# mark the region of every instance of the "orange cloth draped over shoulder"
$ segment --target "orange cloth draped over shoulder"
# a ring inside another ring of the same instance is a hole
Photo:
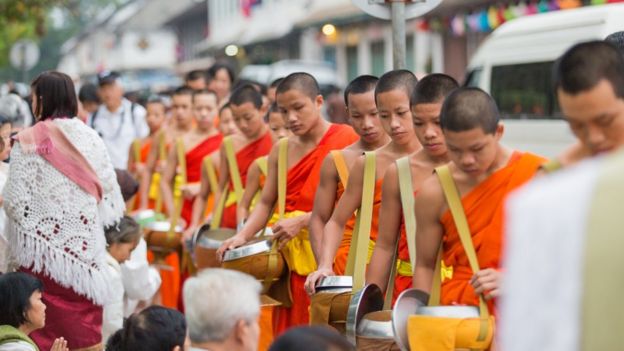
[[[201,179],[202,164],[204,157],[219,149],[221,145],[223,138],[222,134],[218,134],[207,138],[192,149],[186,153],[186,165],[187,183],[198,183]],[[190,224],[192,215],[192,210],[194,198],[192,199],[184,199],[181,217],[186,221],[187,225]]]
[[[287,174],[286,201],[285,209],[286,213],[295,211],[312,212],[316,190],[319,184],[321,167],[324,159],[331,150],[342,149],[358,140],[359,136],[355,133],[351,127],[346,125],[332,124],[316,147],[306,155],[296,164],[289,169]],[[310,300],[304,289],[306,276],[300,275],[293,271],[291,275],[291,289],[293,300],[293,308],[277,307],[274,315],[275,337],[290,327],[309,324],[309,311]],[[314,261],[314,256],[304,259]]]
[[[250,143],[245,146],[236,153],[236,159],[243,187],[245,187],[248,170],[250,166],[257,158],[268,155],[272,149],[273,143],[270,132],[267,131],[264,135],[257,140]],[[237,204],[235,203],[224,209],[221,227],[236,229],[237,225],[237,221],[236,214]],[[233,191],[233,183],[230,178],[229,185],[230,191]]]
[[[410,258],[406,234],[405,224],[403,215],[401,215],[401,221],[398,247],[398,251],[397,258],[402,261],[406,262],[410,262]],[[412,287],[412,275],[408,276],[402,275],[397,272],[395,279],[395,283],[393,291],[393,295],[392,306],[395,302],[398,297],[403,291],[408,289]]]
[[[515,152],[506,166],[494,173],[488,178],[479,184],[461,199],[472,237],[480,268],[485,269],[489,268],[499,269],[503,243],[503,210],[505,199],[509,193],[516,189],[531,179],[545,160],[538,156],[528,153]],[[445,267],[452,267],[452,278],[443,280],[441,288],[441,305],[468,305],[479,306],[478,298],[469,282],[474,273],[471,269],[450,211],[448,209],[439,220],[444,229],[442,257]],[[496,314],[495,302],[492,300],[487,303],[491,313]]]
[[[355,220],[356,218],[354,214],[347,222],[344,230],[342,239],[334,260],[333,269],[336,275],[344,275],[347,260],[352,238],[353,232],[355,225]],[[345,188],[341,181],[337,184],[336,199],[336,204],[343,194],[344,194]]]

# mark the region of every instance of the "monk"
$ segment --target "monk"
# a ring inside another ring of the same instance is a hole
[[[128,159],[128,169],[139,182],[139,194],[148,194],[151,180],[151,175],[145,166],[153,145],[157,144],[158,135],[162,128],[166,123],[166,115],[167,109],[164,102],[160,97],[148,99],[146,106],[146,122],[150,130],[149,135],[145,138],[135,140],[131,146]],[[141,197],[140,195],[132,200],[132,208],[153,208],[153,201],[152,206],[148,206],[149,202],[148,196]]]
[[[279,84],[276,94],[277,105],[286,118],[293,137],[288,139],[285,217],[273,224],[272,231],[285,257],[291,271],[290,281],[293,303],[291,308],[278,307],[275,316],[275,332],[276,336],[289,327],[308,324],[309,319],[308,310],[310,301],[303,288],[306,276],[314,270],[316,266],[310,245],[307,228],[317,187],[319,183],[320,169],[324,158],[332,150],[341,149],[357,141],[357,135],[350,126],[342,125],[334,125],[324,120],[321,115],[323,101],[317,81],[310,74],[299,72],[288,76]],[[278,198],[278,146],[271,150],[268,162],[269,169],[267,180],[260,199],[241,231],[222,245],[217,254],[221,257],[226,250],[240,246],[249,241],[265,224],[273,215],[272,210]]]
[[[390,142],[384,146],[376,150],[375,171],[375,185],[370,240],[373,244],[377,239],[377,223],[381,201],[381,188],[385,171],[396,159],[411,154],[422,147],[415,136],[410,108],[410,98],[417,81],[416,77],[408,70],[396,70],[385,73],[379,80],[375,89],[375,98],[377,108],[383,129],[390,137]],[[354,163],[351,169],[348,184],[345,192],[338,202],[337,206],[323,231],[319,266],[318,270],[307,278],[305,287],[308,294],[314,294],[316,283],[323,277],[335,274],[332,266],[342,239],[345,226],[348,220],[361,205],[362,200],[365,158],[361,155]]]
[[[398,259],[400,260],[394,285],[393,298],[393,303],[401,292],[411,287],[413,273],[406,235],[405,221],[403,215],[404,211],[402,203],[397,164],[390,165],[384,176],[384,182],[382,190],[382,200],[379,215],[379,232],[376,245],[367,272],[366,279],[367,283],[373,283],[380,287],[383,293],[387,290],[392,260],[398,245]],[[431,176],[435,168],[450,162],[443,134],[440,125],[440,113],[445,97],[458,87],[458,83],[451,77],[443,74],[431,74],[419,81],[411,97],[411,110],[416,135],[423,148],[408,156],[411,174],[412,187],[416,193],[426,179]],[[414,208],[406,210],[408,214],[414,215]]]
[[[186,183],[182,189],[184,200],[181,215],[187,226],[191,223],[191,219],[194,199],[199,192],[199,185],[202,162],[204,157],[219,149],[223,137],[214,126],[213,121],[217,114],[218,109],[215,94],[207,90],[191,92],[191,100],[193,108],[193,114],[190,119],[182,120],[178,119],[178,124],[183,124],[196,122],[196,127],[180,137],[184,148],[186,168]],[[177,147],[171,147],[161,185],[165,202],[171,216],[174,216],[173,195],[172,185],[177,172],[179,163]]]
[[[317,263],[320,262],[320,257],[323,231],[333,212],[336,204],[344,192],[348,178],[348,170],[359,156],[365,151],[370,151],[378,149],[388,143],[390,139],[382,127],[375,103],[374,90],[379,78],[369,75],[363,75],[350,82],[344,93],[345,103],[347,107],[348,121],[360,138],[357,142],[340,151],[336,151],[325,158],[321,170],[320,183],[316,195],[310,223],[310,239]],[[351,216],[345,226],[345,231],[333,264],[334,273],[343,276],[351,241],[351,237],[355,224],[355,216]],[[343,167],[346,171],[345,180],[341,178],[339,167]],[[344,166],[338,166],[342,162]]]
[[[238,204],[237,211],[237,217],[245,221],[258,198],[266,180],[268,163],[268,155],[256,159],[249,167],[244,193],[242,198]],[[264,119],[268,125],[271,136],[274,143],[282,138],[291,136],[291,134],[284,117],[275,104],[272,104]]]
[[[235,229],[242,218],[237,220],[237,204],[242,197],[247,178],[249,167],[257,158],[268,155],[273,144],[273,139],[268,127],[263,118],[266,111],[263,106],[262,95],[254,86],[247,84],[236,89],[230,97],[229,103],[235,124],[240,133],[230,137],[234,151],[236,165],[231,165],[226,155],[225,145],[221,146],[220,155],[221,162],[219,169],[219,189],[227,188],[228,192],[219,196],[227,196],[226,204],[221,223],[221,227]],[[241,181],[241,195],[236,193],[235,181],[237,177]],[[230,170],[237,167],[238,174],[233,174]],[[220,199],[216,199],[217,204]]]
[[[449,95],[443,104],[440,120],[451,162],[448,166],[452,177],[458,189],[469,226],[479,265],[481,271],[473,272],[470,267],[453,218],[450,212],[438,177],[434,175],[424,181],[415,200],[415,210],[417,221],[417,252],[413,283],[415,288],[428,293],[431,289],[438,250],[442,244],[442,269],[452,277],[442,280],[440,305],[469,305],[478,306],[480,293],[488,300],[490,312],[495,313],[494,299],[499,295],[501,248],[503,244],[503,225],[502,211],[505,198],[512,191],[531,179],[545,160],[541,157],[508,149],[499,143],[505,129],[499,121],[499,112],[493,99],[485,92],[477,88],[459,88]]]
[[[226,103],[220,108],[219,113],[219,118],[218,122],[217,127],[220,132],[224,137],[234,134],[239,133],[235,123],[234,122],[231,109],[229,103]],[[220,163],[216,163],[217,165]]]
[[[602,154],[611,152],[624,145],[624,115],[621,111],[621,106],[624,102],[619,97],[622,93],[617,87],[622,75],[620,64],[622,58],[616,48],[610,44],[602,41],[594,41],[578,44],[569,49],[557,62],[554,69],[556,92],[561,110],[571,129],[577,139],[577,143],[566,150],[554,160],[545,165],[546,170],[554,170],[567,167],[582,160]]]

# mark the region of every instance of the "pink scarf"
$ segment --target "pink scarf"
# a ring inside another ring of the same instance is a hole
[[[50,120],[46,120],[37,123],[33,126],[22,131],[15,137],[19,142],[23,151],[27,153],[36,153],[47,161],[55,168],[75,183],[82,189],[96,198],[98,203],[101,201],[103,191],[98,177],[91,166],[80,152],[67,138],[63,132]]]

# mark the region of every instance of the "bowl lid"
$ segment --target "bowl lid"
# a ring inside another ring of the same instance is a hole
[[[223,261],[230,261],[245,257],[252,256],[261,253],[269,252],[271,249],[271,240],[260,240],[262,241],[255,242],[233,249],[226,251],[223,258]]]

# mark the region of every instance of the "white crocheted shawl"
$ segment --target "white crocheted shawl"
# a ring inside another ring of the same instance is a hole
[[[32,268],[35,272],[43,272],[64,287],[70,288],[99,305],[105,304],[110,296],[106,263],[106,243],[103,227],[117,223],[123,214],[125,207],[113,167],[105,146],[98,134],[79,120],[75,119],[58,119],[54,122],[91,165],[100,180],[103,192],[102,201],[98,204],[96,198],[86,192],[37,154],[23,152],[18,142],[12,149],[8,180],[3,192],[5,209],[7,216],[6,234],[9,241],[11,260],[13,265]]]

